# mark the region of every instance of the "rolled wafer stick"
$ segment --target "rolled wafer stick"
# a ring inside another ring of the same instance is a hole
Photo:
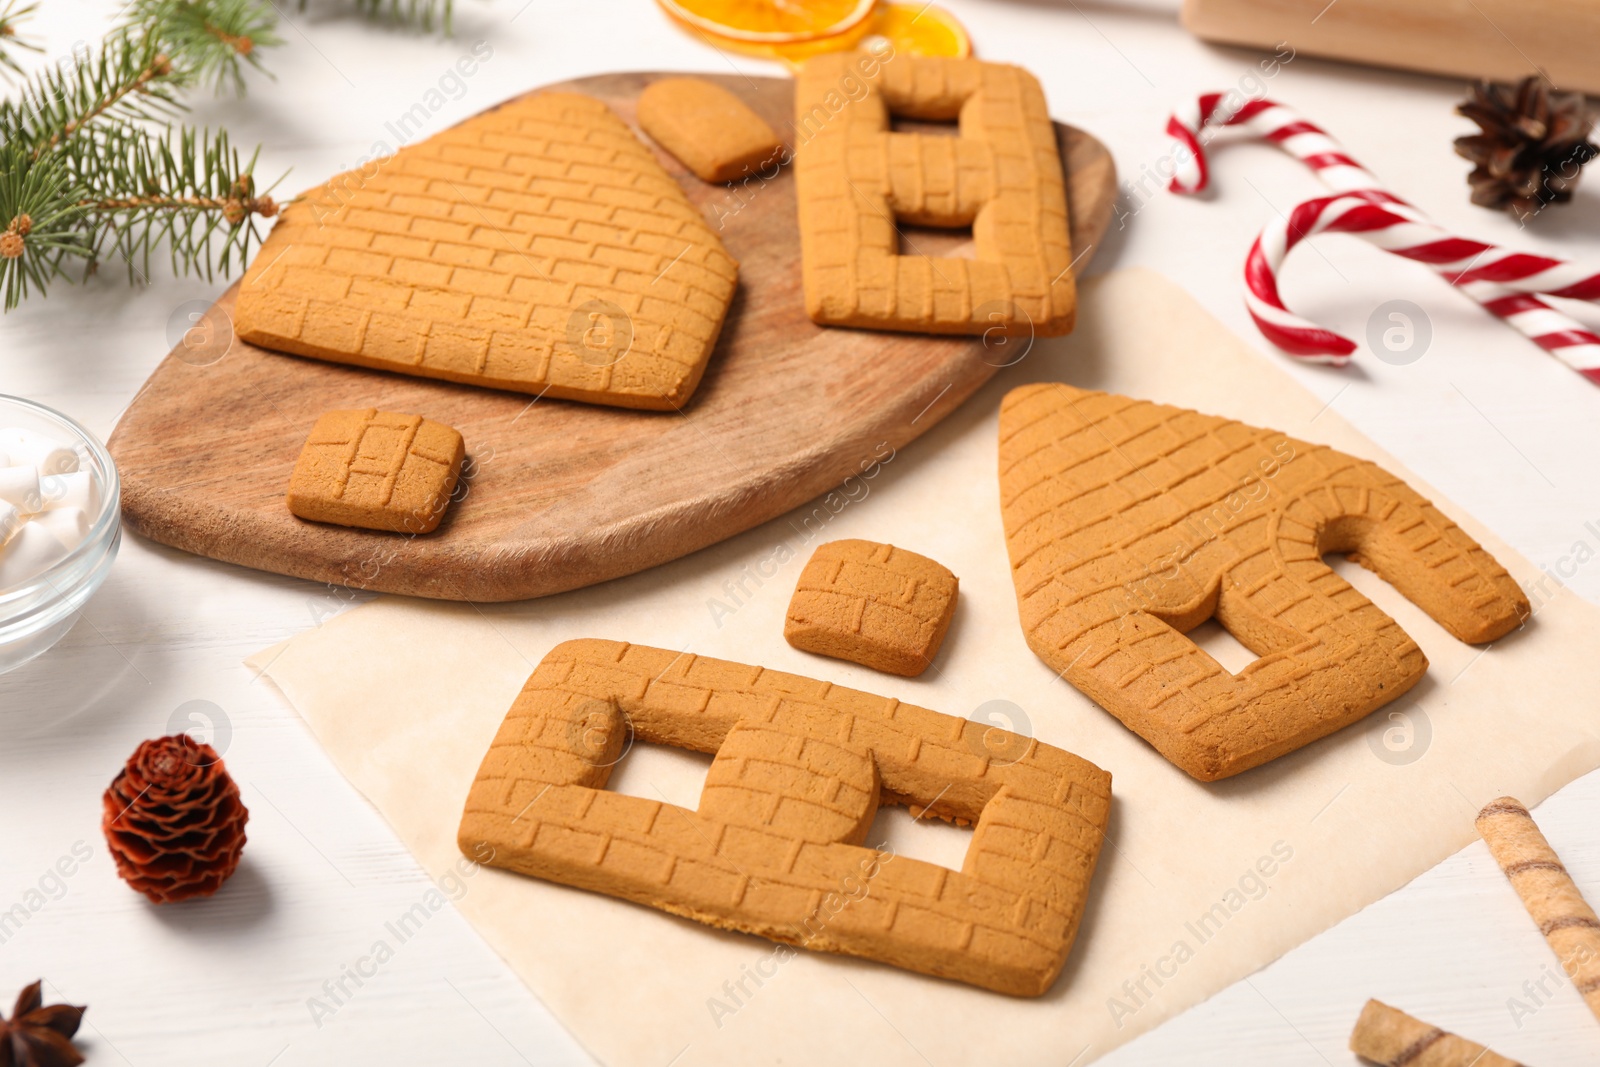
[[[1384,1067],[1524,1067],[1517,1062],[1499,1055],[1476,1043],[1426,1023],[1372,998],[1367,1002],[1350,1037],[1349,1047],[1355,1054]]]
[[[1600,921],[1537,826],[1527,809],[1513,797],[1502,797],[1485,806],[1478,815],[1475,826],[1590,1010],[1600,1019]]]

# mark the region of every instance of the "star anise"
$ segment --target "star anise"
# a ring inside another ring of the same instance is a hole
[[[42,1006],[42,982],[36,981],[22,990],[9,1020],[0,1015],[0,1067],[77,1067],[85,1059],[70,1040],[79,1028],[85,1007],[61,1004]]]

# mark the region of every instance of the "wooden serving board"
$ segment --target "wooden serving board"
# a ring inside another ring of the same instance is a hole
[[[953,410],[1008,360],[1015,347],[985,347],[981,340],[818,327],[803,312],[793,173],[734,188],[704,184],[659,150],[662,163],[709,219],[740,266],[739,287],[704,379],[682,412],[639,412],[533,397],[274,354],[235,339],[230,325],[237,283],[203,319],[215,326],[205,343],[181,344],[162,362],[115,429],[109,444],[121,472],[123,517],[131,528],[156,541],[202,555],[268,571],[379,591],[457,600],[506,601],[556,593],[639,571],[732,536],[808,501],[911,441]],[[424,537],[389,534],[305,522],[289,514],[283,496],[296,457],[315,418],[325,410],[364,406],[419,414],[458,427],[468,444],[469,476],[438,530]],[[1068,177],[1074,253],[1080,268],[1107,228],[1117,187],[1109,151],[1090,134],[1056,125]],[[787,79],[714,76],[781,131],[791,130],[792,83]],[[612,73],[549,86],[597,96],[632,124],[638,91],[661,74]],[[906,241],[921,253],[947,254],[962,237],[911,230]]]

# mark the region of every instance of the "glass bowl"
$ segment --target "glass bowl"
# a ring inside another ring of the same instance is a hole
[[[120,484],[115,464],[103,444],[77,422],[49,408],[21,398],[0,394],[0,430],[18,428],[30,430],[74,447],[79,456],[79,470],[90,472],[100,499],[94,514],[89,516],[89,534],[62,559],[18,585],[0,589],[0,674],[13,670],[51,648],[70,630],[86,603],[103,582],[117,554],[121,539]]]

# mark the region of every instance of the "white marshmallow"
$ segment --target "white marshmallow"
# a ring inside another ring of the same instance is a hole
[[[13,505],[25,514],[35,512],[41,509],[43,502],[37,470],[31,466],[0,467],[0,499]]]
[[[86,470],[73,473],[43,476],[39,480],[40,505],[33,510],[46,513],[63,509],[76,509],[91,513],[96,512],[98,505],[98,494],[91,473]]]
[[[13,504],[7,501],[0,500],[0,547],[5,544],[27,520],[20,510]]]
[[[66,474],[79,471],[79,455],[74,447],[30,430],[20,428],[0,429],[0,446],[14,463],[33,465],[41,475]]]
[[[69,551],[77,547],[87,537],[90,527],[89,513],[80,508],[59,508],[44,512],[33,517],[29,524],[45,530],[53,535]],[[3,519],[0,519],[0,527],[3,527]]]
[[[68,551],[59,539],[36,523],[28,522],[0,549],[0,592],[11,589],[39,576],[44,571],[67,555]]]

